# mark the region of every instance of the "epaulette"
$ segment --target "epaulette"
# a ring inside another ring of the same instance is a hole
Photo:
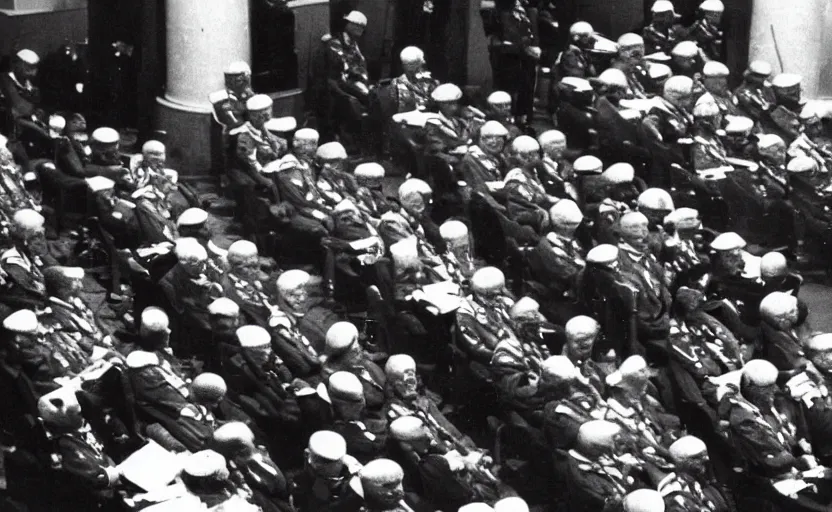
[[[132,351],[127,357],[125,362],[128,368],[136,369],[149,366],[159,365],[159,359],[158,355],[151,352],[141,351]]]
[[[227,90],[223,89],[209,94],[208,98],[210,103],[216,104],[225,100],[229,99],[229,95]]]
[[[119,199],[117,205],[117,206],[121,206],[128,209],[134,209],[136,208],[136,204],[130,201],[123,199]]]
[[[237,127],[229,131],[229,135],[238,135],[240,134],[248,131],[248,127],[247,123]]]

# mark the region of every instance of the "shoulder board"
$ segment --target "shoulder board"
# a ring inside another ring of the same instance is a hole
[[[706,139],[703,137],[699,135],[695,135],[697,136],[694,136],[694,141],[700,144],[707,145],[711,143]]]
[[[209,94],[208,98],[210,103],[215,104],[228,99],[229,97],[228,91],[224,89],[222,90],[216,91]]]
[[[269,320],[269,326],[273,328],[278,327],[282,327],[287,329],[291,329],[291,323],[286,315],[280,314],[282,315],[273,315]]]
[[[133,351],[126,357],[126,364],[128,368],[133,368],[135,369],[159,364],[159,359],[157,355],[151,352],[139,351]]]
[[[568,406],[563,404],[558,404],[554,412],[561,415],[568,416],[569,418],[583,422],[586,419],[583,417]]]
[[[229,135],[238,135],[245,132],[249,132],[247,123],[242,125],[229,131]]]
[[[129,209],[134,209],[136,208],[136,204],[130,201],[128,201],[123,199],[119,199],[117,205],[118,206]]]
[[[615,399],[609,399],[608,404],[609,408],[619,415],[625,418],[631,417],[635,412],[632,408],[626,407],[621,404]]]
[[[321,42],[325,42],[324,43],[331,41],[333,38],[334,37],[330,34],[326,34],[321,37]]]

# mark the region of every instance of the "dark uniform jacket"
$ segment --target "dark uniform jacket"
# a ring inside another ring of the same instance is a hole
[[[13,72],[8,72],[7,74],[0,76],[0,95],[13,119],[24,118],[29,118],[34,114],[35,110],[40,102],[40,92],[38,87],[30,83],[26,84],[21,83]]]
[[[708,21],[704,19],[698,19],[688,30],[688,37],[695,41],[709,59],[714,60],[721,61],[723,52],[722,48],[723,44],[723,31],[718,27],[713,25]]]
[[[650,24],[643,29],[642,34],[644,42],[646,54],[659,53],[670,55],[673,47],[685,37],[685,29],[679,25],[674,25],[665,29],[659,28],[654,24]]]
[[[759,124],[762,121],[768,118],[768,112],[773,109],[776,103],[776,98],[772,89],[769,85],[761,86],[748,82],[744,82],[735,91],[735,95],[740,109],[747,113],[749,117]]]
[[[225,131],[232,130],[241,126],[246,122],[245,118],[246,110],[245,103],[254,93],[249,89],[239,94],[233,91],[226,89],[227,90],[218,91],[209,96],[214,112],[214,117],[217,122],[222,125]]]
[[[291,484],[291,492],[294,504],[299,512],[356,512],[360,506],[362,500],[350,487],[350,481],[360,468],[360,464],[352,458],[352,463],[347,463],[339,476],[333,479],[326,479],[318,477],[308,470],[304,470],[293,478]]]
[[[0,254],[0,285],[3,294],[2,301],[18,308],[33,307],[42,303],[45,297],[45,286],[41,269],[45,263],[53,264],[51,256],[46,262],[40,257],[36,256],[32,257],[27,249],[20,247],[13,247]]]
[[[415,81],[413,81],[404,74],[393,79],[391,85],[395,88],[397,105],[397,112],[402,113],[424,108],[429,102],[431,93],[438,85],[438,81],[432,78],[429,73],[417,73]]]
[[[247,171],[251,174],[258,174],[262,172],[264,166],[281,157],[286,150],[286,142],[264,128],[258,129],[247,123],[229,132],[237,137],[235,154],[240,168]]]
[[[53,433],[53,438],[57,448],[57,452],[61,459],[61,470],[69,474],[73,481],[92,491],[104,491],[110,487],[110,481],[106,469],[115,470],[114,463],[104,451],[104,448],[91,430],[90,425],[86,424],[76,431]]]
[[[574,292],[578,276],[585,266],[584,253],[582,246],[577,240],[567,238],[553,232],[541,237],[540,241],[533,251],[528,255],[529,267],[535,280],[545,286],[554,294],[562,297],[568,291]]]
[[[260,420],[264,419],[287,423],[293,423],[299,420],[300,411],[293,391],[289,386],[293,377],[291,373],[276,356],[261,364],[249,356],[245,348],[241,348],[225,362],[223,366],[229,387],[237,397],[237,400],[249,414]]]
[[[327,57],[329,61],[330,79],[334,81],[348,92],[353,94],[357,92],[356,84],[362,84],[366,87],[369,80],[366,61],[356,41],[352,39],[345,32],[323,39],[328,51]]]
[[[569,76],[581,78],[588,78],[597,76],[591,57],[586,54],[585,50],[571,43],[560,55],[557,64],[560,78]]]
[[[383,420],[366,418],[361,421],[345,421],[339,420],[334,422],[331,428],[345,439],[347,446],[347,451],[360,462],[365,464],[384,455],[387,441],[387,422]]]
[[[491,190],[486,185],[491,182],[502,182],[506,165],[500,155],[493,155],[485,153],[479,146],[473,146],[462,159],[460,165],[461,169],[461,173],[469,189],[473,192],[481,192],[485,194],[491,194]]]
[[[354,361],[343,361],[336,357],[330,357],[323,366],[322,373],[325,379],[334,373],[340,371],[346,371],[354,374],[359,379],[362,384],[368,412],[380,412],[385,403],[385,396],[386,376],[383,370],[375,363],[365,356],[363,356],[359,359]]]
[[[644,127],[650,127],[655,129],[661,135],[663,143],[672,144],[676,142],[681,138],[686,137],[690,131],[692,124],[692,117],[688,114],[666,101],[662,101],[662,107],[655,106],[651,109],[643,121]]]

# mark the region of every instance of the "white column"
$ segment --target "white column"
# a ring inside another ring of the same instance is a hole
[[[172,103],[195,110],[211,111],[208,97],[210,93],[224,88],[223,72],[229,63],[236,61],[250,62],[251,57],[248,0],[166,0],[167,77],[165,99]]]
[[[750,44],[750,60],[763,60],[770,63],[775,73],[784,72],[800,74],[803,78],[803,94],[806,99],[816,99],[820,91],[821,72],[827,61],[824,50],[827,4],[826,0],[754,0],[753,5]],[[778,49],[782,63],[782,70],[777,54]]]

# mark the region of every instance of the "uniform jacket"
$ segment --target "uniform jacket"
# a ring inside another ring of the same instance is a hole
[[[26,249],[15,247],[8,249],[0,255],[0,284],[4,290],[4,296],[3,301],[12,304],[17,304],[21,307],[33,306],[42,302],[45,294],[45,286],[41,272],[44,262],[39,256],[31,257]]]
[[[412,111],[418,109],[423,109],[429,102],[431,93],[438,85],[438,81],[432,78],[429,73],[422,72],[417,74],[415,81],[412,81],[405,73],[398,77],[394,78],[391,84],[396,93],[397,109],[399,113]]]
[[[720,28],[711,24],[710,22],[703,18],[696,21],[688,30],[688,37],[696,41],[698,46],[703,50],[709,59],[722,61],[723,32]]]
[[[654,24],[650,24],[643,29],[642,36],[644,40],[645,50],[645,54],[662,53],[670,55],[674,46],[685,37],[685,29],[679,25],[674,25],[666,29],[661,29]]]
[[[657,106],[652,108],[643,121],[644,125],[655,129],[662,137],[664,143],[669,144],[675,143],[679,139],[687,136],[690,131],[693,119],[690,115],[666,101],[662,101],[662,107]]]
[[[115,470],[115,464],[104,451],[104,448],[91,430],[90,425],[86,424],[78,430],[52,434],[57,447],[57,452],[61,458],[61,470],[68,473],[75,482],[79,483],[89,490],[102,491],[110,487],[110,483],[107,469]]]
[[[581,78],[586,78],[595,77],[597,74],[591,59],[585,52],[585,50],[571,43],[559,56],[557,64],[561,77],[565,77],[569,76]]]
[[[356,41],[344,32],[336,35],[325,36],[323,40],[326,45],[328,51],[330,78],[343,85],[350,86],[357,83],[367,84],[369,80],[366,61]]]
[[[0,77],[0,96],[4,101],[13,118],[29,118],[34,114],[35,110],[40,102],[40,93],[39,88],[28,82],[24,84],[20,82],[14,73],[10,71]]]
[[[245,118],[246,110],[245,103],[254,93],[249,89],[239,94],[227,89],[213,93],[209,98],[213,107],[215,120],[227,131],[232,130],[241,126],[246,122]]]
[[[492,155],[485,152],[478,146],[473,146],[462,159],[460,164],[462,175],[469,189],[473,192],[481,192],[485,194],[492,194],[487,185],[490,182],[502,182],[506,165],[500,155]]]
[[[253,173],[261,173],[264,166],[280,158],[286,149],[286,142],[274,135],[264,128],[258,129],[249,123],[247,123],[229,132],[230,134],[237,137],[235,154],[240,168]]]

